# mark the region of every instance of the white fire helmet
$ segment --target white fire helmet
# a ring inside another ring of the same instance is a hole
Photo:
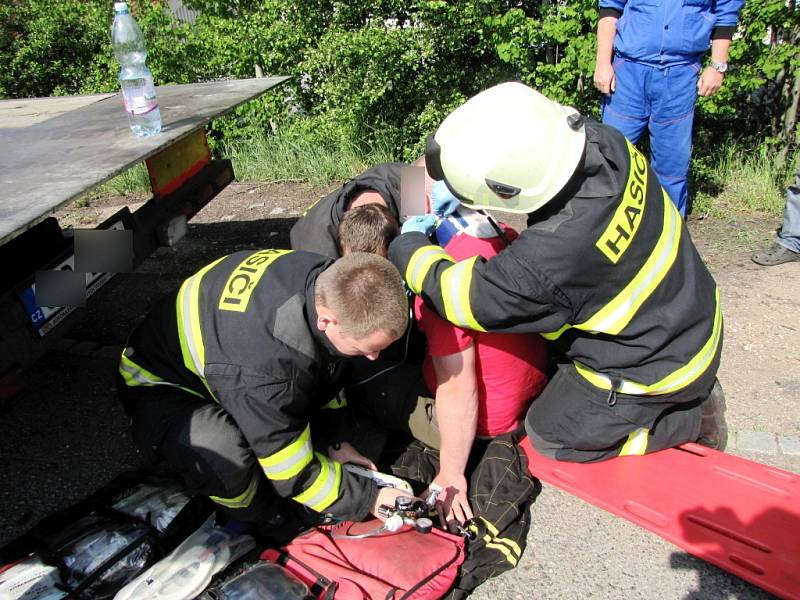
[[[444,179],[448,187],[463,204],[473,209],[493,209],[515,213],[531,213],[552,199],[569,181],[583,157],[586,136],[583,117],[574,109],[555,102],[521,83],[509,82],[492,87],[476,95],[447,116],[434,135],[429,137],[426,150],[426,164],[429,174],[435,179]]]

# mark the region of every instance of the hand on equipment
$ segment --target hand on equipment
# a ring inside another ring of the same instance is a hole
[[[380,507],[385,506],[394,507],[398,498],[411,498],[412,502],[417,501],[422,502],[420,499],[409,495],[409,493],[405,491],[391,487],[383,487],[379,489],[377,497],[372,509],[371,513],[385,522],[391,515]]]
[[[425,215],[411,216],[402,224],[401,233],[403,234],[411,232],[420,232],[427,236],[431,235],[435,229],[438,221],[437,217],[431,214]]]
[[[460,205],[459,201],[450,191],[443,180],[434,182],[431,191],[431,209],[433,213],[441,218],[452,214]]]
[[[467,482],[463,475],[456,477],[443,477],[440,473],[428,489],[427,502],[431,504],[432,499],[442,527],[447,529],[452,533],[458,533],[459,527],[474,517],[467,495]]]

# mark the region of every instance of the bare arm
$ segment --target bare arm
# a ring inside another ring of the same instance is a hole
[[[468,499],[466,478],[464,472],[476,433],[478,409],[478,399],[475,366],[475,347],[471,346],[460,352],[445,356],[436,356],[432,357],[438,383],[436,395],[436,414],[441,437],[440,470],[433,482],[443,489],[440,515],[448,522],[455,520],[462,523],[470,519],[473,515]]]
[[[613,46],[618,18],[614,16],[604,16],[598,20],[596,63],[594,78],[595,87],[602,93],[608,95],[615,91],[615,76],[612,64]]]
[[[698,93],[702,96],[710,96],[717,92],[720,88],[724,78],[724,74],[719,72],[709,65],[703,71],[698,82]],[[712,40],[711,53],[711,62],[727,62],[731,40],[726,38],[716,38]]]

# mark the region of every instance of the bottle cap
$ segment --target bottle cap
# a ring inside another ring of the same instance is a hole
[[[127,11],[128,7],[127,2],[115,2],[114,5],[114,11],[117,12]]]

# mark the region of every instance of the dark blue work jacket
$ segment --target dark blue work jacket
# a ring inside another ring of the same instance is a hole
[[[709,49],[712,33],[716,36],[715,30],[727,30],[725,37],[729,37],[736,25],[744,0],[599,0],[601,16],[605,8],[615,11],[619,16],[614,47],[615,53],[627,59],[655,66],[668,66],[697,62],[700,55]]]

